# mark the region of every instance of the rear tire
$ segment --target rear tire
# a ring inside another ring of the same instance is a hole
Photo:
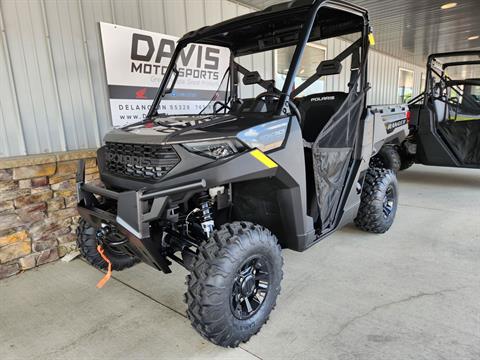
[[[393,170],[395,172],[399,171],[401,167],[401,159],[400,155],[395,146],[391,145],[384,145],[375,156],[372,157],[370,161],[370,167],[375,168],[381,168]]]
[[[369,168],[366,173],[361,195],[361,201],[359,210],[355,222],[356,226],[365,231],[375,233],[385,233],[391,226],[394,220],[398,203],[398,184],[395,174],[392,170],[377,168]]]
[[[106,270],[108,266],[107,262],[100,255],[97,250],[97,246],[98,244],[96,234],[96,229],[90,225],[82,218],[77,229],[77,245],[82,256],[93,266],[102,270]],[[104,247],[105,256],[111,261],[112,266],[112,270],[120,271],[133,266],[140,261],[135,257],[134,257],[129,254],[125,254],[114,251],[107,247]]]
[[[193,327],[205,338],[215,344],[225,347],[235,347],[257,333],[268,318],[271,311],[275,306],[277,297],[280,291],[280,283],[283,276],[281,250],[274,235],[264,227],[247,222],[234,222],[234,223],[222,225],[220,229],[214,232],[210,239],[199,247],[191,272],[187,277],[188,290],[185,297],[188,306],[187,313]]]
[[[399,151],[399,153],[401,161],[400,169],[398,170],[405,170],[411,167],[415,162],[414,156],[406,152],[406,150],[402,148],[400,148]]]

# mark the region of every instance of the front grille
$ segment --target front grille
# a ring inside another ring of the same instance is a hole
[[[107,142],[106,147],[106,166],[109,172],[116,175],[140,179],[157,180],[161,178],[180,162],[180,158],[171,145],[155,145],[133,144],[128,144]]]

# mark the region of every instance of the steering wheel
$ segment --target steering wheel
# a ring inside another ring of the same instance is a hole
[[[267,92],[269,91],[261,93],[255,97],[254,103],[257,103],[260,99],[268,97],[272,97],[278,99],[279,99],[281,94],[280,93],[272,92]],[[289,97],[288,101],[290,108],[299,121],[300,124],[301,122],[301,117],[300,112],[297,107]]]
[[[230,106],[220,101],[216,101],[213,105],[213,110],[215,114],[220,112],[221,111],[225,109],[230,110],[231,110]],[[217,105],[219,105],[219,107],[217,110]]]

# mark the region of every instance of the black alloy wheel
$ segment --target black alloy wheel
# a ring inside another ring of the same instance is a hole
[[[383,213],[386,220],[392,213],[395,205],[395,191],[394,187],[390,184],[387,189],[384,197],[383,204]]]
[[[201,244],[192,265],[191,272],[187,277],[187,290],[186,294],[187,314],[194,328],[204,337],[215,344],[226,347],[235,347],[247,341],[261,329],[275,306],[277,297],[280,292],[280,283],[283,276],[282,268],[283,262],[281,251],[276,236],[263,226],[244,221],[222,224],[209,239]]]
[[[239,270],[237,273],[232,290],[231,309],[235,317],[242,320],[253,316],[260,308],[264,302],[269,289],[270,279],[270,272],[268,268],[268,264],[265,260],[258,256],[254,256],[253,258],[247,260]]]
[[[356,226],[365,231],[376,233],[385,233],[392,225],[395,217],[398,205],[398,185],[396,176],[393,170],[381,168],[369,168],[366,173],[362,189],[360,205],[355,222]]]

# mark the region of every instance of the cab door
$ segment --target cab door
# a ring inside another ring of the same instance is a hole
[[[447,85],[444,97],[440,104],[436,104],[435,108],[437,121],[437,131],[440,136],[447,146],[452,152],[461,167],[479,167],[480,165],[480,80],[465,80],[465,83],[454,86]],[[436,99],[433,101],[437,103],[441,100]],[[479,84],[475,85],[477,81]]]
[[[312,149],[316,196],[321,218],[322,232],[327,232],[336,227],[341,203],[342,195],[351,191],[347,187],[347,179],[354,162],[354,155],[355,146],[361,146],[361,140],[358,135],[358,129],[364,106],[364,97],[362,92],[358,93],[352,89],[346,99],[339,109],[328,121],[313,144]]]

